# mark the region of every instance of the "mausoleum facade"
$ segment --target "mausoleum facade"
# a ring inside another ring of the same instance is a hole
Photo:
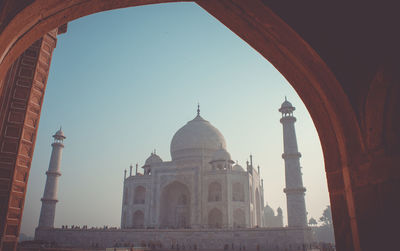
[[[171,161],[164,161],[154,151],[147,159],[142,167],[143,173],[138,173],[136,168],[135,174],[132,174],[132,165],[128,176],[124,180],[121,228],[236,228],[261,227],[263,223],[264,190],[260,178],[260,168],[254,169],[251,155],[244,169],[239,163],[235,164],[227,150],[225,139],[221,132],[209,122],[201,117],[198,109],[197,116],[177,131],[172,139],[170,148],[171,154]]]

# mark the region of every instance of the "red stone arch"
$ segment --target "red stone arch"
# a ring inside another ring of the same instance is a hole
[[[389,240],[390,230],[377,232],[375,225],[368,223],[368,209],[360,204],[366,200],[361,197],[371,193],[364,189],[374,189],[378,186],[365,187],[357,181],[367,174],[373,173],[373,169],[382,161],[388,169],[382,179],[399,176],[392,164],[398,159],[395,154],[379,156],[366,150],[365,141],[367,137],[360,127],[360,112],[350,103],[351,93],[345,91],[332,72],[314,49],[307,43],[287,24],[268,7],[270,3],[265,0],[197,0],[196,2],[239,36],[273,64],[285,77],[298,93],[308,109],[317,129],[323,150],[336,233],[337,249],[348,250],[360,250],[359,227],[364,227],[363,238],[364,248],[373,247],[368,243],[377,244]],[[18,235],[32,156],[51,56],[52,50],[55,46],[57,27],[80,17],[106,10],[154,3],[175,2],[168,0],[112,0],[108,1],[88,0],[52,0],[20,1],[6,0],[0,4],[0,100],[0,176],[0,231],[1,241],[0,246],[4,249],[13,249]],[[399,118],[388,118],[388,128],[395,137],[389,137],[394,153],[398,147],[398,131],[395,126]],[[27,76],[17,75],[24,66],[34,74]],[[400,95],[389,93],[394,97],[388,109],[392,110]],[[396,182],[391,184],[392,190],[385,186],[386,195],[397,187]],[[24,60],[34,62],[30,67],[23,65]],[[375,208],[370,212],[378,212],[381,216],[384,210]],[[356,212],[366,217],[358,220]],[[380,127],[377,123],[375,127],[379,134]],[[375,192],[373,197],[379,197],[380,192]],[[375,232],[380,238],[371,238]],[[384,204],[392,197],[386,196]],[[381,142],[372,137],[372,142]],[[375,114],[369,110],[367,116]],[[365,166],[369,167],[368,171],[363,171]],[[399,208],[398,203],[392,208]],[[14,93],[22,94],[15,97]]]

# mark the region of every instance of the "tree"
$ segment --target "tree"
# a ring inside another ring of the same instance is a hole
[[[323,224],[324,225],[331,225],[332,223],[332,219],[331,208],[329,204],[325,210],[324,210],[322,215],[319,219]]]
[[[309,225],[314,226],[312,225],[317,225],[318,224],[316,220],[314,218],[310,218],[308,224]]]

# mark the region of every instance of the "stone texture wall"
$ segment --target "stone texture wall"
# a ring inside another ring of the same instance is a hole
[[[229,251],[234,245],[234,249],[239,250],[240,247],[245,247],[245,250],[275,250],[278,248],[295,248],[302,247],[303,243],[307,243],[311,241],[311,228],[265,228],[234,230],[230,229],[213,229],[195,230],[191,229],[169,230],[149,229],[145,230],[121,229],[52,229],[36,229],[35,239],[39,240],[43,240],[56,243],[60,247],[90,247],[97,246],[101,248],[112,247],[117,244],[121,246],[136,246],[152,244],[161,244],[163,249],[176,249],[178,243],[182,251],[183,247],[192,251],[196,245],[197,250],[224,250],[224,245],[229,245]]]

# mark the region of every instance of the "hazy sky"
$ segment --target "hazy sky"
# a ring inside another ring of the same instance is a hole
[[[255,165],[261,166],[261,175],[264,180],[265,200],[272,208],[282,207],[286,223],[286,200],[284,192],[284,163],[281,155],[283,150],[281,116],[278,110],[286,95],[296,108],[296,126],[304,183],[306,187],[306,206],[310,216],[318,218],[329,203],[322,152],[318,136],[307,110],[295,91],[280,73],[263,57],[213,17],[193,3],[174,3],[130,8],[100,13],[79,19],[68,24],[68,32],[58,37],[57,47],[54,52],[30,175],[21,232],[32,236],[38,221],[42,197],[51,150],[52,136],[61,124],[66,137],[61,170],[55,225],[120,226],[123,177],[123,172],[132,163],[142,165],[154,148],[163,160],[170,160],[170,142],[175,132],[196,116],[197,102],[200,102],[202,116],[220,130],[225,137],[228,150],[234,160],[244,165],[251,152]]]

